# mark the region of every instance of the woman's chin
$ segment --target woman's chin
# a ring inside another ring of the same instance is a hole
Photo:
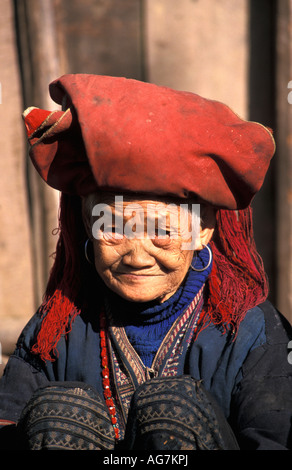
[[[153,294],[148,294],[147,296],[147,293],[143,292],[140,293],[138,292],[131,293],[131,292],[116,291],[117,294],[121,297],[128,301],[132,302],[143,303],[152,301],[156,300],[157,297],[154,295],[153,297]]]
[[[115,291],[114,292],[124,299],[131,302],[143,303],[147,302],[156,301],[159,303],[163,302],[169,296],[163,292],[158,292],[157,290],[137,289],[124,289],[116,288],[111,290]]]

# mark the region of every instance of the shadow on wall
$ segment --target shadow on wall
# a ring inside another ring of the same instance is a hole
[[[275,61],[276,27],[276,0],[259,0],[255,1],[249,0],[249,65],[248,69],[249,73],[248,82],[249,94],[249,119],[260,123],[272,129],[276,140],[275,96],[275,73],[276,68]],[[274,158],[271,163],[265,182],[261,190],[253,202],[255,239],[257,243],[257,248],[263,259],[266,271],[269,278],[270,290],[270,300],[276,304],[277,293],[276,288],[276,241],[277,236],[275,228],[276,224],[276,190],[275,173],[276,159]]]

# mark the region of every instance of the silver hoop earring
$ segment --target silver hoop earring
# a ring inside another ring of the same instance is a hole
[[[192,264],[190,265],[191,269],[197,272],[201,272],[207,269],[210,265],[212,261],[212,252],[209,246],[203,244],[203,246],[207,248],[209,254],[209,258],[208,263],[205,267],[198,269],[199,268],[194,268]]]
[[[85,257],[88,263],[92,265],[93,264],[88,255],[88,243],[90,240],[91,239],[87,239],[84,246],[84,251]]]

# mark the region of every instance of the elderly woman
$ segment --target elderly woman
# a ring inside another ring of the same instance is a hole
[[[262,184],[275,148],[270,130],[259,124],[244,121],[223,104],[202,98],[197,95],[128,79],[78,74],[64,76],[50,85],[51,97],[62,106],[62,111],[50,112],[30,107],[24,114],[32,161],[43,179],[61,192],[59,238],[52,270],[42,305],[23,331],[0,382],[1,444],[14,447],[33,449],[137,449],[152,450],[251,449],[292,449],[292,367],[288,360],[288,343],[292,336],[290,325],[269,302],[266,276],[254,243],[250,203]]]

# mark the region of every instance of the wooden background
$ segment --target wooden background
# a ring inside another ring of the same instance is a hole
[[[288,319],[292,321],[292,125],[292,105],[288,101],[288,84],[292,77],[292,0],[81,0],[1,0],[0,31],[0,82],[1,86],[0,123],[0,310],[0,338],[2,367],[13,349],[19,333],[41,301],[51,264],[50,254],[55,250],[56,237],[52,233],[57,224],[58,193],[44,186],[28,160],[21,114],[26,107],[34,106],[52,109],[57,108],[49,98],[48,83],[64,73],[87,73],[104,74],[134,78],[193,92],[222,101],[244,118],[257,121],[273,128],[277,144],[277,151],[263,188],[254,203],[256,241],[270,279],[270,298]]]

